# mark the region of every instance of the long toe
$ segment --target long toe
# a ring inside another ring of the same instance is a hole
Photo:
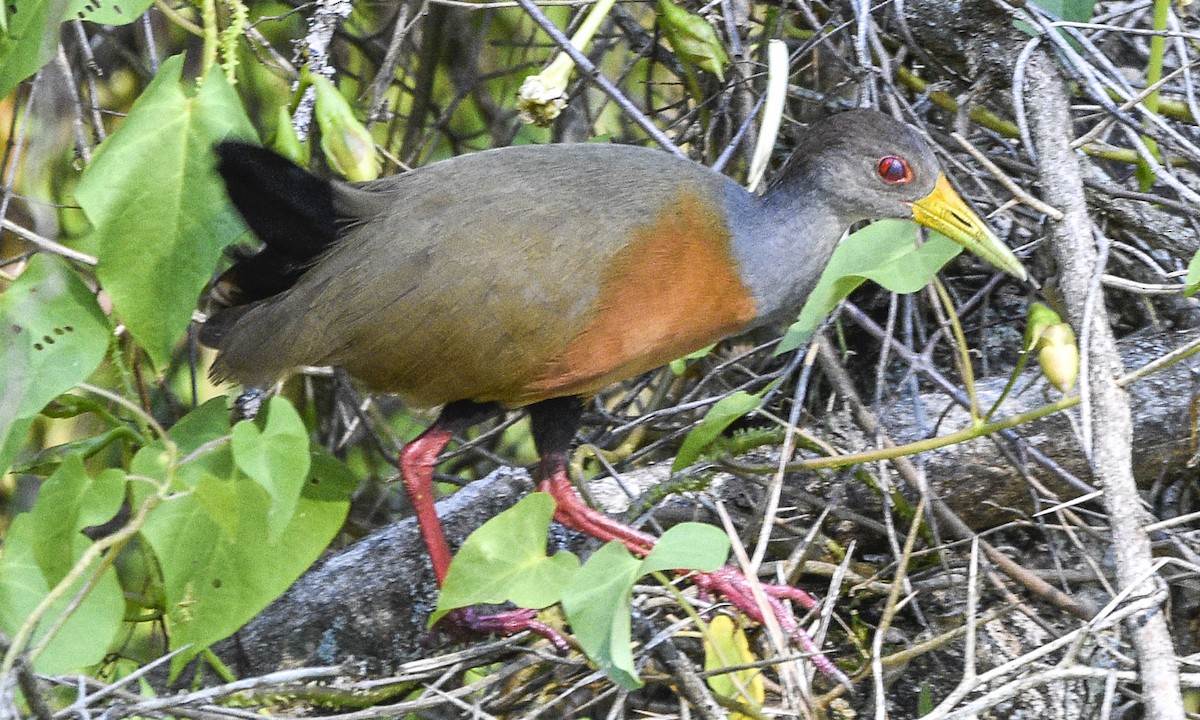
[[[536,619],[536,610],[519,609],[485,613],[474,607],[468,607],[449,612],[438,624],[438,628],[445,627],[457,630],[456,634],[491,634],[505,636],[513,635],[527,630],[539,635],[549,641],[560,655],[566,654],[569,649],[569,645],[564,637],[557,631]]]
[[[829,678],[852,690],[852,685],[848,677],[822,653],[813,640],[797,621],[790,607],[782,600],[793,600],[807,609],[813,609],[818,605],[812,596],[800,589],[785,585],[769,584],[750,579],[738,569],[730,566],[725,566],[710,573],[701,573],[694,576],[694,583],[705,593],[715,596],[722,596],[743,613],[758,622],[765,622],[763,611],[764,605],[775,618],[780,628],[792,642],[811,655],[811,661],[816,668]],[[762,591],[762,604],[757,600],[753,588],[756,584]]]

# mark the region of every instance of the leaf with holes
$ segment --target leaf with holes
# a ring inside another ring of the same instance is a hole
[[[74,18],[104,25],[124,25],[132,22],[139,17],[153,4],[153,0],[71,0],[67,15],[68,18]]]
[[[926,243],[917,245],[917,225],[911,221],[887,219],[878,221],[850,235],[838,246],[815,288],[807,300],[798,319],[789,329],[776,349],[775,354],[788,352],[805,344],[828,314],[845,298],[866,280],[872,280],[896,293],[913,293],[927,285],[941,268],[962,251],[962,247],[939,233],[928,231]]]
[[[165,368],[175,345],[188,326],[199,293],[209,279],[222,249],[245,230],[226,197],[224,189],[214,170],[213,143],[229,137],[251,138],[254,134],[237,95],[217,67],[206,76],[198,91],[181,78],[183,56],[166,59],[157,75],[134,104],[124,122],[101,145],[80,179],[75,195],[93,225],[93,240],[98,244],[98,277],[133,336],[143,345],[156,366]]]
[[[16,85],[36,72],[52,58],[58,46],[59,27],[68,6],[68,0],[0,0],[3,6],[4,27],[0,34],[0,98],[7,96]]]
[[[50,255],[38,254],[33,257],[18,279],[0,297],[0,407],[0,444],[5,450],[0,456],[0,470],[7,468],[33,417],[47,404],[91,375],[103,359],[108,346],[110,327],[91,292],[66,263]]]

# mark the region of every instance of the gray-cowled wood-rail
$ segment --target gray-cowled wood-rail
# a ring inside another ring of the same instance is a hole
[[[510,408],[527,407],[540,460],[540,487],[556,498],[558,522],[644,554],[655,540],[584,505],[568,479],[565,461],[580,420],[581,398],[736,333],[794,316],[816,283],[844,231],[859,220],[906,217],[938,230],[1017,278],[1026,277],[1021,264],[950,187],[928,145],[913,129],[874,111],[860,110],[834,115],[810,128],[769,189],[759,197],[705,166],[651,149],[602,143],[511,147],[465,155],[357,186],[319,179],[264,149],[227,141],[217,147],[218,167],[233,202],[265,248],[241,259],[217,281],[213,294],[228,307],[213,314],[201,331],[200,340],[218,350],[213,376],[255,386],[274,382],[299,366],[339,365],[371,389],[400,396],[416,407],[444,406],[436,422],[401,452],[400,465],[439,584],[444,580],[451,557],[433,506],[432,477],[436,458],[455,432]],[[725,595],[748,615],[763,619],[745,577],[730,567],[696,577],[700,588]],[[527,610],[495,614],[459,613],[457,622],[477,629],[508,632],[524,628],[545,631]],[[767,597],[785,632],[795,631],[797,622],[780,599],[800,597],[794,588],[765,585]]]

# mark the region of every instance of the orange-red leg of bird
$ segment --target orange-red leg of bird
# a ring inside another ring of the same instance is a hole
[[[434,503],[433,475],[437,457],[453,437],[453,431],[436,423],[403,448],[399,457],[400,468],[405,488],[412,504],[424,542],[428,551],[439,588],[444,584],[451,558],[449,548]]]
[[[619,540],[636,556],[645,556],[655,544],[655,538],[619,522],[587,506],[569,481],[566,470],[565,456],[552,454],[544,457],[541,466],[543,474],[539,489],[552,495],[556,502],[555,520],[567,527],[606,541]],[[836,681],[849,687],[849,679],[820,650],[805,630],[800,627],[794,615],[782,600],[791,600],[810,610],[818,604],[807,592],[793,586],[758,583],[764,594],[766,603],[784,634],[813,656],[811,660],[819,670]],[[739,570],[729,565],[712,572],[695,574],[692,581],[708,596],[723,596],[743,613],[761,623],[766,621],[753,594],[750,580]]]
[[[399,462],[404,484],[411,501],[425,545],[429,554],[438,586],[443,586],[452,557],[434,503],[433,474],[438,456],[452,438],[456,426],[474,424],[490,413],[487,408],[476,407],[470,404],[448,406],[437,422],[401,450]],[[474,608],[461,608],[447,614],[443,622],[449,621],[463,629],[476,632],[509,635],[526,630],[537,633],[551,642],[560,653],[565,653],[569,646],[559,633],[536,619],[536,611],[524,609],[487,613],[480,612]]]
[[[556,502],[555,520],[567,527],[605,541],[618,540],[637,556],[645,556],[656,543],[656,538],[617,521],[587,505],[570,482],[566,465],[566,449],[571,439],[565,435],[568,427],[573,437],[579,410],[578,405],[564,404],[562,399],[535,405],[533,409],[533,434],[541,456],[539,489],[552,495]],[[821,653],[815,642],[799,625],[793,613],[783,600],[791,600],[810,610],[818,604],[807,592],[791,586],[760,583],[751,580],[737,568],[725,566],[709,573],[698,573],[692,578],[699,589],[710,596],[721,595],[746,615],[760,622],[766,621],[753,593],[752,584],[757,584],[765,597],[766,604],[786,636],[812,655],[811,661],[822,672],[843,685],[850,686],[847,676]]]
[[[556,503],[554,519],[564,526],[604,540],[619,540],[633,553],[640,557],[648,554],[656,541],[654,537],[619,522],[587,505],[572,485],[566,473],[565,457],[543,457],[541,465],[541,481],[538,489],[553,496]]]

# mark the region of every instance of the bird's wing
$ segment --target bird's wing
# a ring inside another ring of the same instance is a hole
[[[371,386],[428,406],[462,398],[522,404],[546,397],[589,391],[661,364],[735,330],[753,316],[753,307],[733,268],[719,198],[727,180],[700,166],[637,148],[583,145],[477,153],[438,163],[348,195],[350,223],[338,245],[288,291],[247,311],[222,342],[222,362],[229,376],[275,376],[298,365],[337,364]]]

